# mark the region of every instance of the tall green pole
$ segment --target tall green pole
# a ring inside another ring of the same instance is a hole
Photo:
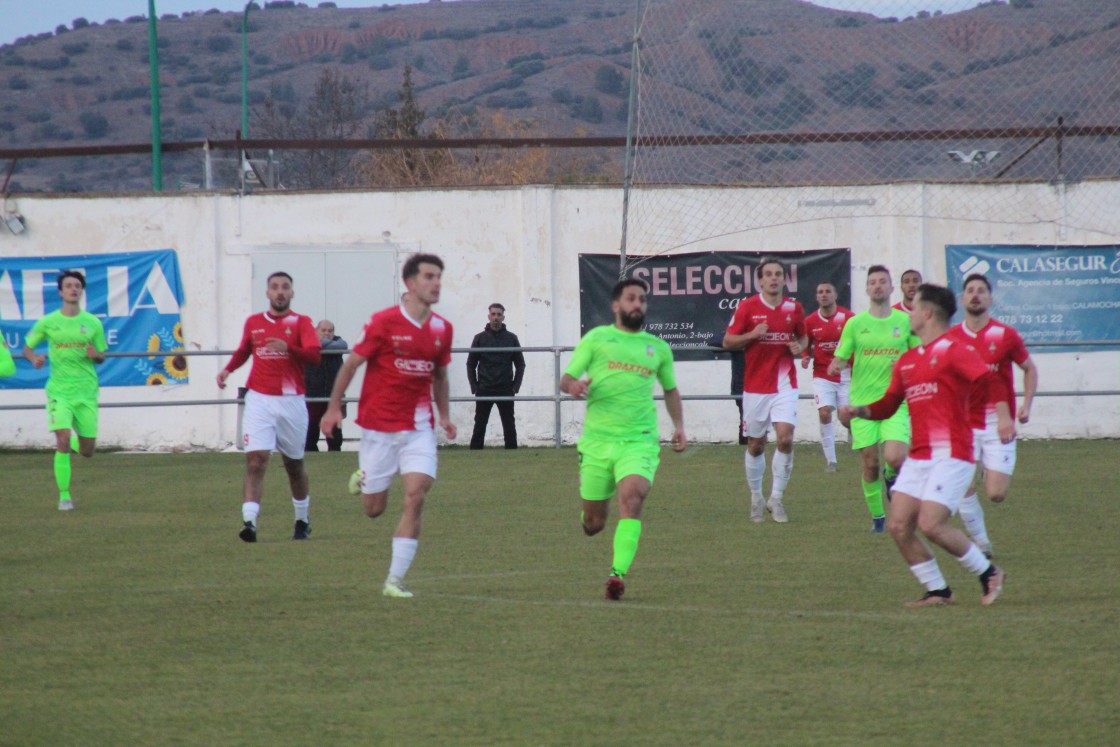
[[[153,190],[158,192],[163,190],[162,156],[160,96],[159,65],[157,37],[155,0],[148,0],[149,50],[151,90],[152,152],[152,178]]]
[[[249,13],[253,6],[253,1],[251,0],[245,6],[241,28],[241,138],[248,138],[248,55],[247,30]]]

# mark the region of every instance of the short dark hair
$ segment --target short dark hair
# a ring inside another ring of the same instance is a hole
[[[649,290],[649,286],[644,280],[632,277],[620,279],[612,288],[611,297],[612,301],[619,300],[622,294],[627,287],[635,286],[640,287],[648,294]]]
[[[404,264],[402,270],[402,280],[406,281],[418,275],[420,270],[420,265],[424,263],[431,264],[437,267],[442,271],[444,267],[443,261],[436,255],[419,253],[409,257]]]
[[[766,255],[761,258],[755,270],[756,278],[761,278],[762,274],[762,269],[765,265],[772,264],[777,264],[782,269],[783,277],[787,276],[788,272],[784,263],[777,256],[771,255]]]
[[[273,278],[278,277],[282,277],[287,279],[289,283],[294,284],[294,281],[291,275],[286,272],[282,271],[277,271],[272,273],[268,276],[266,280],[266,284],[269,284]]]
[[[890,270],[884,265],[880,264],[876,264],[870,266],[867,271],[867,277],[869,278],[872,274],[880,272],[887,274],[890,279],[891,275]]]
[[[504,315],[506,308],[500,303],[495,302],[489,305],[488,310],[492,310],[496,308],[501,310]]]
[[[922,283],[917,290],[916,299],[933,306],[939,319],[947,324],[957,310],[957,304],[953,292],[946,287],[929,283]]]
[[[906,276],[910,274],[916,274],[920,283],[923,279],[920,271],[916,269],[906,269],[900,277],[900,280],[905,279]]]
[[[980,273],[973,273],[966,277],[962,286],[962,290],[968,286],[968,284],[974,281],[979,281],[985,284],[990,293],[992,290],[992,286],[988,278],[984,275]]]
[[[86,280],[84,274],[77,270],[68,269],[61,272],[57,280],[58,291],[59,289],[61,292],[64,279],[71,277],[78,279],[83,289],[86,287]]]
[[[822,280],[817,283],[818,290],[821,285],[828,285],[832,287],[834,291],[837,290],[836,285],[832,281],[828,280]]]

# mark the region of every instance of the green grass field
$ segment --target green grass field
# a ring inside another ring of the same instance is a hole
[[[1023,443],[1011,498],[987,512],[997,557],[1010,573],[1004,596],[989,609],[979,606],[979,584],[948,556],[937,555],[959,601],[950,608],[904,610],[901,603],[922,593],[887,535],[870,535],[854,457],[844,453],[839,474],[825,474],[817,445],[799,445],[787,501],[790,525],[749,523],[740,447],[705,445],[678,456],[667,450],[646,513],[641,547],[621,603],[602,600],[614,529],[589,539],[579,530],[575,450],[442,450],[439,480],[428,502],[420,551],[408,577],[414,600],[387,599],[379,595],[400,500],[374,522],[344,490],[355,454],[310,454],[313,536],[310,542],[291,542],[292,509],[278,458],[269,471],[257,545],[237,540],[243,458],[236,454],[149,455],[104,453],[75,463],[75,512],[57,512],[49,453],[0,453],[3,534],[0,556],[0,745],[814,745],[1116,745],[1120,739],[1120,544],[1115,441]]]

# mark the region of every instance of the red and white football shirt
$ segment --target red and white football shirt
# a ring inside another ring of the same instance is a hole
[[[1022,366],[1029,357],[1029,353],[1020,335],[1014,328],[992,319],[979,332],[973,332],[963,323],[956,325],[949,330],[949,335],[972,346],[995,374],[987,383],[985,388],[974,393],[983,404],[982,409],[978,408],[978,420],[974,422],[974,427],[983,429],[990,413],[994,413],[996,403],[1002,401],[1007,402],[1011,416],[1015,416],[1016,406],[1012,363]]]
[[[834,358],[842,330],[848,319],[852,318],[852,312],[844,307],[837,306],[833,315],[827,318],[821,315],[819,309],[808,316],[805,320],[805,328],[809,343],[812,347],[813,367],[813,377],[839,383],[842,375],[828,375],[828,368]],[[808,357],[808,351],[802,355]]]
[[[911,312],[912,308],[906,305],[905,301],[901,300],[892,305],[892,308],[902,311],[908,314]]]
[[[321,342],[309,317],[291,312],[278,317],[266,312],[251,315],[246,321],[242,339],[225,370],[232,372],[252,357],[253,362],[246,386],[249,390],[268,395],[305,394],[304,366],[318,364],[321,359]],[[267,346],[269,339],[280,339],[287,343],[288,351],[271,350]]]
[[[908,403],[911,423],[910,458],[920,459],[951,458],[974,463],[973,432],[969,410],[969,401],[972,388],[991,373],[974,348],[945,334],[926,345],[909,350],[900,357],[893,368],[891,381],[883,398],[869,406],[874,420],[883,419],[893,413],[904,399]]]
[[[375,313],[365,327],[361,341],[354,348],[355,353],[367,359],[356,422],[365,429],[387,432],[398,432],[410,430],[430,430],[434,428],[432,393],[433,374],[436,368],[445,367],[450,363],[453,331],[452,324],[433,312],[422,325],[405,314],[403,307],[396,306]]]
[[[771,307],[760,294],[743,300],[736,309],[727,331],[731,335],[746,334],[762,323],[767,323],[767,331],[762,338],[748,344],[745,351],[744,392],[755,394],[770,394],[797,388],[795,359],[789,348],[789,343],[805,336],[805,317],[802,305],[794,299],[782,299],[776,307]]]

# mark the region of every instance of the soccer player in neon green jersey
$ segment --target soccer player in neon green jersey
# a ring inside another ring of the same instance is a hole
[[[103,327],[100,320],[79,307],[86,283],[82,272],[66,269],[58,278],[59,293],[62,299],[62,308],[39,319],[26,337],[23,356],[39,369],[49,358],[50,374],[46,387],[49,428],[55,435],[54,473],[59,491],[59,510],[70,510],[74,508],[70,493],[72,440],[71,430],[77,435],[78,449],[82,456],[89,458],[94,455],[98,425],[98,404],[99,382],[94,365],[103,362],[107,348]],[[35,353],[33,349],[44,341],[49,342],[49,356]]]
[[[852,368],[850,400],[854,405],[868,404],[882,398],[890,382],[893,365],[903,353],[919,344],[918,339],[911,333],[909,313],[891,308],[890,299],[893,287],[889,270],[884,265],[873,265],[868,269],[866,287],[870,302],[869,309],[852,317],[845,326],[828,372],[836,374],[850,364]],[[909,449],[910,435],[909,412],[904,402],[890,418],[880,421],[852,418],[849,426],[852,436],[852,449],[860,451],[862,466],[862,487],[866,503],[872,518],[872,532],[881,533],[885,530],[885,512],[879,473],[879,444],[883,444],[884,476],[888,494]]]
[[[672,354],[666,342],[642,330],[647,308],[648,287],[643,281],[631,278],[618,281],[611,294],[615,324],[594,327],[580,340],[562,377],[559,389],[575,398],[587,398],[587,411],[578,448],[580,456],[580,493],[582,501],[582,527],[589,537],[605,529],[610,496],[617,492],[619,519],[614,538],[612,571],[606,582],[606,599],[618,600],[624,595],[624,579],[636,554],[641,528],[641,509],[652,487],[660,453],[656,409],[653,394],[655,380],[662,386],[667,411],[674,427],[670,445],[680,453],[687,445],[680,394],[676,384]]]
[[[0,377],[6,377],[14,375],[16,369],[14,360],[2,334],[0,334]]]

